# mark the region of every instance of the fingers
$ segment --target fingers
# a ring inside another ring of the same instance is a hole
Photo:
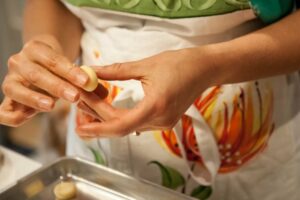
[[[108,121],[100,122],[96,122],[80,125],[76,130],[79,135],[83,137],[106,137],[110,138],[117,137],[121,137],[126,135],[134,131],[135,131],[134,124],[130,124],[122,120],[125,118],[115,118]]]
[[[46,69],[32,62],[27,61],[23,61],[23,66],[17,65],[16,69],[22,77],[33,85],[45,91],[55,97],[63,98],[64,99],[70,102],[74,102],[78,100],[80,94],[77,88],[72,85],[66,81],[63,80],[53,74]]]
[[[106,120],[113,118],[115,115],[115,108],[103,99],[100,98],[100,97],[93,93],[89,93],[82,90],[81,93],[81,100],[85,102],[88,107],[93,108],[93,109],[101,119]]]
[[[11,112],[6,112],[0,111],[0,124],[12,127],[16,127],[21,125],[27,121],[31,118],[33,114],[29,113],[25,113],[21,111]]]
[[[85,124],[80,126],[76,129],[79,135],[99,137],[118,137],[123,136],[139,129],[139,127],[143,125],[150,117],[152,112],[151,111],[151,103],[144,100],[134,108],[130,110],[115,110],[115,116],[103,122],[99,123],[91,123]]]
[[[28,57],[31,60],[43,66],[49,70],[50,71],[59,76],[64,78],[69,81],[80,87],[82,87],[88,82],[88,78],[87,74],[77,67],[73,66],[73,64],[65,57],[56,52],[49,46],[44,44],[44,43],[37,41],[32,41],[27,44],[24,48],[24,52]]]
[[[81,98],[86,104],[90,108],[85,108],[86,112],[89,112],[91,107],[103,121],[100,123],[95,122],[81,125],[77,128],[77,132],[83,137],[97,137],[101,136],[108,137],[116,137],[125,135],[131,132],[141,126],[146,119],[151,115],[151,104],[144,100],[141,102],[134,108],[130,110],[115,109],[109,104],[107,102],[96,95],[95,94],[83,92],[81,94]],[[139,62],[129,62],[127,63],[118,63],[111,65],[103,67],[94,68],[97,74],[100,79],[109,80],[120,80],[135,79],[139,79],[144,76],[143,68],[139,66]],[[94,113],[90,112],[91,116]],[[83,105],[80,106],[84,109]]]
[[[95,70],[97,75],[100,79],[107,80],[120,80],[139,79],[144,75],[144,73],[141,66],[140,66],[139,62],[129,62],[125,63],[117,63],[110,65],[102,67],[94,67]]]
[[[12,78],[6,78],[5,83],[2,88],[5,95],[18,102],[22,102],[22,104],[41,111],[50,111],[54,108],[55,101],[53,98],[43,94],[31,90],[23,85],[19,82],[12,80]]]
[[[100,84],[98,84],[97,88],[93,91],[93,95],[90,94],[92,93],[84,92],[81,99],[84,99],[89,102],[89,106],[90,105],[93,107],[95,107],[94,101],[96,103],[98,103],[98,100],[101,101],[105,99],[107,97],[108,93],[107,89],[102,85]],[[77,105],[77,107],[81,109],[81,110],[95,118],[100,120],[102,121],[103,119],[98,114],[83,101],[79,101]],[[90,97],[91,95],[93,99],[90,102]]]
[[[27,43],[20,53],[10,57],[8,64],[8,72],[2,85],[3,93],[13,102],[20,102],[16,105],[22,105],[22,109],[18,110],[20,106],[17,107],[16,111],[3,110],[7,106],[4,101],[5,106],[1,105],[1,122],[10,125],[18,124],[17,121],[24,121],[26,116],[30,118],[30,115],[38,111],[51,111],[53,108],[55,103],[56,97],[72,102],[79,100],[79,89],[73,85],[81,87],[85,85],[88,81],[88,77],[86,73],[71,64],[68,59],[63,56],[59,50],[60,45],[52,38],[52,42],[56,48],[40,41],[34,40]],[[9,123],[15,119],[17,122]]]
[[[7,98],[6,97],[0,106],[0,124],[4,124],[3,125],[15,127],[20,125],[27,121],[39,112],[33,109],[13,101],[11,99]]]
[[[77,107],[81,109],[81,110],[87,114],[92,116],[93,117],[102,121],[104,119],[100,119],[102,118],[93,110],[82,101],[80,101],[77,105]]]

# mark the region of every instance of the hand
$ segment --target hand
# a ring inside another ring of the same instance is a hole
[[[16,102],[6,97],[5,97],[3,101],[0,106],[0,124],[1,124],[14,127],[18,126],[29,120],[32,117],[37,114],[37,111],[36,110]]]
[[[82,91],[81,98],[82,102],[77,105],[82,109],[87,113],[102,120],[102,122],[92,122],[84,124],[80,124],[77,128],[78,134],[82,137],[104,137],[123,136],[134,131],[139,131],[165,129],[171,129],[197,97],[201,94],[201,92],[212,84],[213,71],[209,64],[206,54],[205,47],[165,52],[139,61],[117,64],[109,66],[95,68],[97,74],[100,79],[107,80],[124,80],[135,79],[141,81],[145,95],[143,100],[136,105],[133,109],[118,109],[113,107],[104,100],[93,94]]]
[[[78,88],[75,86],[82,87],[88,82],[88,77],[81,69],[74,67],[70,61],[63,55],[62,49],[58,41],[53,37],[48,35],[44,35],[35,38],[25,44],[22,50],[18,53],[10,57],[8,63],[8,73],[5,77],[2,87],[3,93],[7,96],[1,106],[2,117],[7,116],[19,115],[18,112],[27,112],[27,110],[35,110],[35,112],[44,112],[51,111],[53,108],[57,98],[62,98],[70,102],[74,102],[78,100],[80,94]],[[0,123],[11,125],[17,125],[30,116],[23,113],[21,118],[20,116],[15,124],[15,119],[10,122],[9,118],[0,120]],[[12,106],[10,109],[8,105]]]

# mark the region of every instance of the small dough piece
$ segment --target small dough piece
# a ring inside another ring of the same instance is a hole
[[[76,195],[76,187],[74,183],[75,182],[67,181],[63,181],[61,182],[55,186],[54,191],[55,197],[59,200],[68,200],[74,198]]]
[[[27,197],[30,198],[41,192],[44,188],[44,185],[42,181],[38,179],[36,180],[35,180],[30,183],[24,187],[24,191]]]
[[[89,79],[87,83],[84,87],[84,91],[85,90],[89,92],[92,92],[93,91],[97,88],[98,84],[98,80],[97,76],[95,72],[91,67],[85,66],[84,65],[80,67],[89,77]]]

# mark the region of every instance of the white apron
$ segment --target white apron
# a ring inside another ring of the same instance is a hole
[[[75,109],[73,109],[70,117],[67,148],[68,155],[85,157],[136,177],[147,179],[199,199],[202,197],[214,200],[279,200],[283,199],[296,200],[300,199],[300,170],[299,127],[299,77],[297,73],[257,81],[213,87],[204,92],[189,109],[172,131],[154,131],[144,132],[139,136],[131,135],[118,139],[96,139],[87,143],[81,140],[75,133]],[[81,43],[82,51],[82,62],[86,65],[106,65],[118,62],[124,62],[142,59],[167,50],[172,50],[226,41],[258,29],[261,25],[250,10],[243,10],[221,15],[178,19],[170,19],[112,11],[102,9],[83,7],[79,8],[66,3],[69,9],[82,20],[85,30]],[[107,85],[112,95],[111,100],[115,106],[130,107],[143,98],[143,93],[140,83],[136,81],[110,81]],[[213,191],[207,189],[206,185],[211,185]]]

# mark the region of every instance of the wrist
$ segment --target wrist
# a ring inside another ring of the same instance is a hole
[[[230,71],[230,70],[225,64],[226,57],[228,57],[228,53],[227,56],[224,50],[224,44],[226,43],[219,43],[215,44],[212,44],[202,47],[202,51],[204,51],[204,55],[203,59],[205,59],[207,70],[211,80],[210,81],[210,86],[213,86],[220,85],[228,83],[229,75],[233,73],[228,71]]]
[[[194,69],[188,69],[191,70],[196,76],[196,80],[195,84],[197,84],[199,88],[203,90],[203,87],[207,88],[210,87],[223,84],[226,83],[227,78],[228,74],[227,70],[222,64],[222,53],[219,48],[217,44],[211,44],[213,45],[209,45],[203,46],[187,49],[188,53],[187,56],[189,60],[192,60],[193,64],[194,65],[189,65],[190,67]]]

